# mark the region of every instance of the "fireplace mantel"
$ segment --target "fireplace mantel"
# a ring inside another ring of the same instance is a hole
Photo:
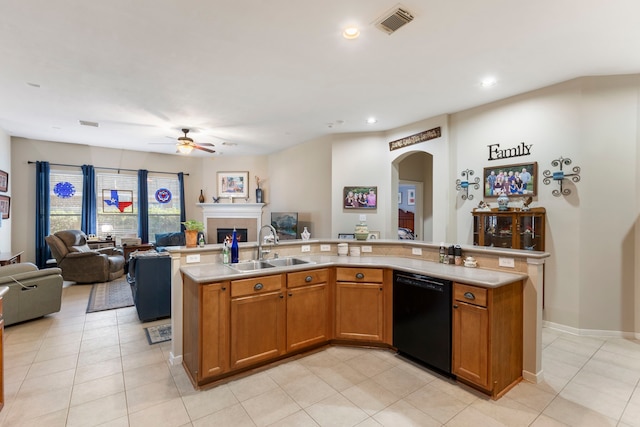
[[[203,212],[203,222],[205,226],[205,234],[209,243],[215,243],[217,237],[216,232],[218,227],[233,227],[248,228],[248,241],[257,241],[257,234],[262,226],[262,213],[263,203],[197,203]]]

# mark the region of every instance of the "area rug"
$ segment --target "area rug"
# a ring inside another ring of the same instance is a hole
[[[92,287],[86,312],[88,313],[108,310],[132,306],[134,305],[131,287],[127,281],[125,276],[110,282],[100,283],[96,283]]]
[[[171,324],[164,324],[166,325],[149,326],[151,327],[144,328],[146,333],[147,338],[150,345],[168,341],[172,340],[172,335]]]

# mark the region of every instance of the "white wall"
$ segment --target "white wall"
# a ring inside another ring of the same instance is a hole
[[[11,147],[9,135],[0,128],[0,170],[9,173],[9,187],[7,193],[0,193],[2,195],[11,196],[14,178],[12,174],[11,161]],[[11,206],[10,218],[5,220],[0,219],[0,252],[9,252],[13,250],[11,242],[12,236],[12,221],[14,218],[15,207]],[[13,204],[14,200],[12,197],[11,203]]]

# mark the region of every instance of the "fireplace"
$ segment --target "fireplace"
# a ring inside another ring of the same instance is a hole
[[[227,236],[230,242],[233,232],[233,228],[217,228],[217,243],[222,244]],[[248,231],[246,228],[236,228],[237,238],[238,242],[247,242]]]
[[[246,230],[246,235],[241,236],[242,242],[257,242],[258,232],[262,224],[262,209],[265,204],[259,203],[199,203],[198,205],[203,211],[203,220],[205,227],[206,241],[211,242],[221,242],[220,237],[218,235],[218,229],[227,229]]]

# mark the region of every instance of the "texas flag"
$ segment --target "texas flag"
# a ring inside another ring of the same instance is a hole
[[[119,201],[118,191],[116,190],[110,190],[110,195],[111,193],[110,199],[105,199],[104,202],[109,206],[114,206],[118,208],[120,212],[124,212],[124,211],[127,207],[131,206],[133,202],[131,201]]]

